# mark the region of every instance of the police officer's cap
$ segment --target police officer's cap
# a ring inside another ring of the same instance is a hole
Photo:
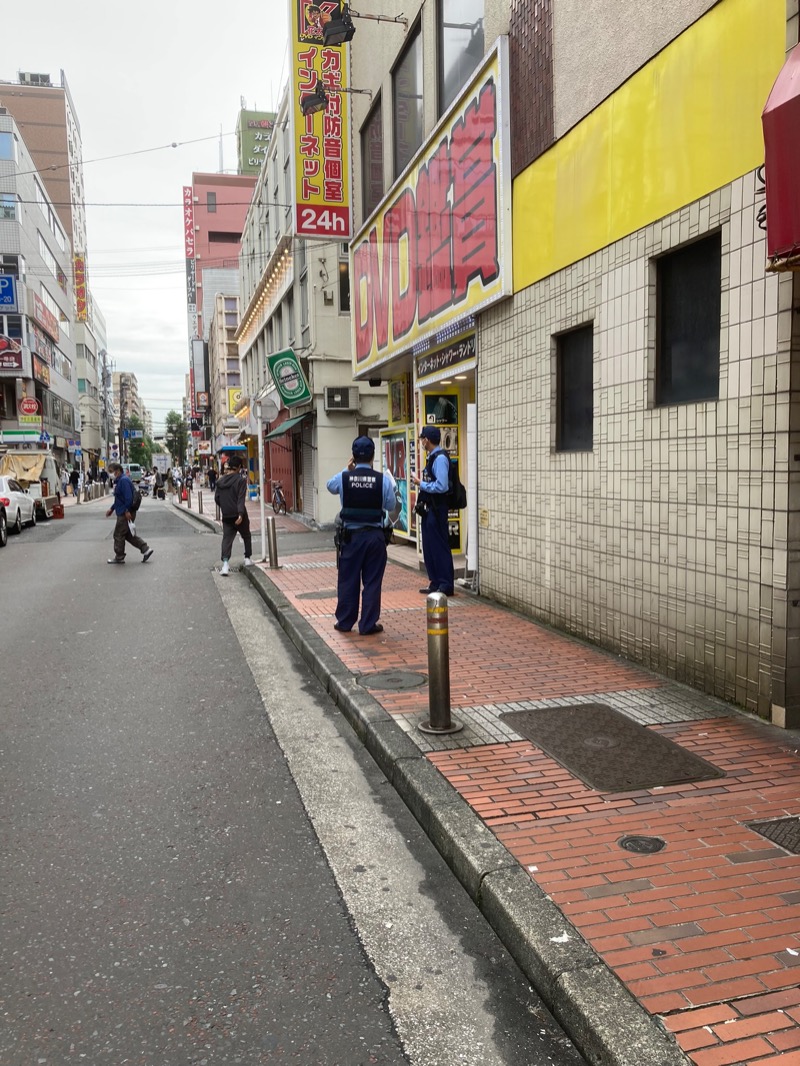
[[[367,436],[360,436],[354,440],[352,447],[352,454],[354,459],[358,461],[370,461],[374,458],[375,448],[374,440]]]
[[[435,445],[440,445],[441,435],[439,428],[432,426],[424,426],[421,430],[420,435],[420,439],[428,439]]]

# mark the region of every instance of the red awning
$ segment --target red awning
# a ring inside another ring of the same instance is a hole
[[[800,257],[800,43],[790,53],[773,87],[762,115],[762,121],[765,144],[765,170],[767,205],[767,248],[769,258],[783,260]]]

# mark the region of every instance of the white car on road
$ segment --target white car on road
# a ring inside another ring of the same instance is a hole
[[[35,500],[14,478],[6,476],[0,476],[0,501],[4,504],[7,517],[8,529],[16,533],[20,533],[24,525],[36,526],[36,517]]]

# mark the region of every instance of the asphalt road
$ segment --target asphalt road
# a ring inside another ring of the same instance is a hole
[[[137,527],[156,552],[146,565],[134,551],[125,566],[110,567],[112,525],[100,502],[66,510],[67,517],[23,532],[0,551],[3,638],[0,644],[0,1061],[6,1066],[74,1063],[158,1066],[282,1063],[329,1066],[369,1064],[580,1066],[581,1061],[389,786],[295,656],[242,575],[218,576],[219,538],[194,526],[167,503],[145,501]]]

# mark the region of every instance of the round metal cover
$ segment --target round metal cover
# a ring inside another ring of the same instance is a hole
[[[427,677],[423,674],[400,670],[384,670],[372,674],[362,675],[358,678],[358,683],[366,688],[372,688],[399,691],[411,689],[427,684]]]
[[[660,838],[648,836],[627,836],[622,838],[619,842],[620,847],[630,852],[638,854],[653,854],[659,852],[666,846],[666,842]]]

